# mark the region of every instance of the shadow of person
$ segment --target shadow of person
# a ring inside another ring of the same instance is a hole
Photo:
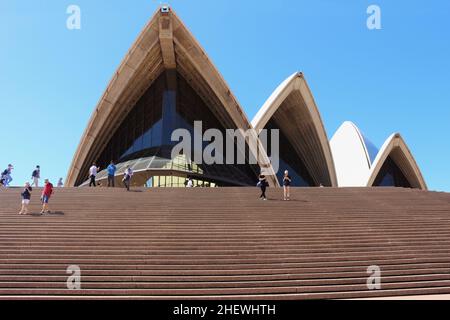
[[[60,211],[50,211],[52,212],[46,214],[50,215],[64,215],[64,212]]]
[[[29,213],[26,215],[33,216],[40,216],[47,215],[45,216],[51,215],[49,216],[54,215],[64,215],[64,212],[60,211],[52,211],[48,213],[42,213],[38,212],[40,213],[35,212]]]

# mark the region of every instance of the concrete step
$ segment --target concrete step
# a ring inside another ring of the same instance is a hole
[[[450,194],[395,188],[292,188],[290,201],[281,201],[282,189],[269,189],[269,201],[259,201],[257,188],[171,189],[139,189],[128,193],[119,188],[58,188],[50,204],[59,214],[17,216],[21,189],[0,189],[0,298],[13,299],[83,298],[150,299],[184,298],[195,299],[285,299],[393,297],[397,296],[450,293]],[[368,290],[367,285],[367,267],[378,264],[382,272],[382,290]],[[67,290],[68,265],[78,265],[81,269],[82,290]],[[39,211],[38,190],[33,191],[31,209],[35,212]]]

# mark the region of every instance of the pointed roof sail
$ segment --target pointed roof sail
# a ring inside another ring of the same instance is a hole
[[[295,152],[287,152],[294,162],[301,162],[301,167],[312,185],[322,184],[328,186],[341,185],[373,186],[379,184],[383,175],[387,169],[402,173],[398,176],[411,187],[426,189],[426,184],[415,161],[406,145],[399,135],[393,135],[388,139],[380,152],[364,137],[357,127],[350,123],[340,128],[331,141],[331,147],[340,135],[353,137],[349,140],[355,144],[354,159],[344,152],[341,158],[332,147],[336,158],[336,168],[322,120],[310,90],[302,73],[295,73],[283,82],[268,99],[250,124],[237,100],[222,77],[193,36],[172,10],[158,10],[147,24],[120,64],[99,101],[81,138],[66,179],[67,185],[79,185],[86,180],[88,169],[93,161],[97,161],[100,156],[109,157],[109,153],[104,151],[111,147],[112,136],[121,136],[120,128],[129,117],[138,119],[139,115],[136,107],[140,101],[152,97],[151,89],[164,77],[168,92],[177,91],[178,87],[187,92],[192,89],[196,95],[207,108],[208,117],[217,120],[219,125],[231,129],[249,129],[253,127],[257,130],[273,126],[278,127],[288,141],[287,148],[292,148]],[[270,185],[280,185],[278,180],[268,157],[256,135],[257,146],[251,143],[246,145],[250,153],[260,155],[259,166],[267,171]],[[343,175],[342,163],[350,159],[361,162],[351,168],[361,168],[356,178],[349,182],[344,180],[352,176]],[[132,143],[131,153],[136,148]],[[131,135],[125,139],[135,139]],[[245,154],[247,150],[237,150]],[[167,99],[177,99],[172,96]]]
[[[381,181],[381,174],[383,174],[383,170],[388,163],[395,167],[395,170],[401,170],[401,175],[404,180],[405,178],[407,183],[410,187],[427,190],[427,186],[420,170],[413,156],[402,137],[399,133],[394,133],[384,143],[372,165],[366,186],[373,186],[377,185],[377,182]]]
[[[311,92],[302,73],[296,72],[279,85],[279,86],[268,99],[253,119],[252,124],[255,129],[263,129],[267,124],[273,120],[289,141],[297,156],[305,166],[315,185],[322,184],[326,186],[337,186],[337,182],[333,160],[326,132],[319,112]]]
[[[357,126],[353,123],[349,121],[345,121],[338,129],[333,136],[330,142],[332,152],[339,186],[343,187],[362,186],[366,184],[368,175],[374,158],[377,156],[378,151],[374,145],[366,139]]]
[[[237,100],[219,73],[196,40],[172,10],[162,10],[158,9],[136,40],[117,69],[95,109],[82,136],[68,173],[66,180],[68,185],[80,185],[85,179],[89,167],[106,147],[111,136],[121,124],[123,119],[152,84],[157,79],[165,72],[169,85],[176,85],[176,72],[181,75],[204,101],[225,128],[238,128],[246,130],[252,127]],[[262,163],[270,163],[267,155],[259,153]],[[277,185],[273,170],[268,182],[272,185]],[[257,154],[257,150],[248,147],[253,154]]]
[[[342,187],[356,187],[385,185],[394,186],[405,186],[414,188],[427,189],[426,185],[419,168],[416,163],[412,155],[401,136],[397,133],[390,136],[385,142],[381,150],[377,151],[376,147],[364,137],[358,127],[351,122],[347,121],[341,125],[332,138],[330,142],[335,163],[339,186]]]

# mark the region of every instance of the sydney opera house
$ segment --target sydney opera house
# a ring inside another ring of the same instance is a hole
[[[157,300],[156,309],[163,300],[213,300],[221,300],[225,306],[246,300],[263,301],[313,299],[450,299],[450,193],[429,191],[414,157],[400,134],[394,132],[378,149],[353,122],[345,121],[329,139],[313,95],[302,73],[295,72],[279,85],[250,121],[220,74],[198,43],[172,10],[163,5],[154,15],[126,55],[100,99],[82,136],[69,170],[65,188],[57,188],[51,199],[52,212],[40,214],[41,205],[34,194],[28,215],[17,215],[19,188],[3,188],[0,192],[0,300]],[[232,140],[233,156],[228,148],[221,152],[246,161],[202,162],[187,151],[179,152],[172,136],[174,130],[182,129],[190,134],[198,132],[197,121],[202,121],[200,147],[209,128],[221,133],[237,128],[254,133],[252,143]],[[107,179],[105,169],[112,159],[117,164],[116,181],[118,186],[126,168],[133,168],[133,189],[129,193],[120,188],[85,188],[90,168],[94,162],[102,169],[96,178],[103,185]],[[294,186],[308,188],[292,188],[289,202],[281,188],[270,188],[264,202],[255,187],[260,171],[267,175],[270,186],[279,186],[284,169],[289,170]],[[277,129],[278,146],[263,140],[260,129]],[[183,188],[187,176],[202,188]],[[172,308],[163,310],[166,316]]]
[[[223,131],[227,129],[279,129],[279,171],[269,167],[269,185],[279,186],[283,170],[288,169],[295,186],[359,186],[363,187],[380,186],[392,186],[428,189],[419,168],[400,134],[396,133],[390,136],[380,149],[376,148],[352,122],[345,122],[329,141],[317,106],[303,74],[296,72],[279,85],[250,122],[237,100],[218,71],[194,37],[170,8],[162,6],[148,23],[124,58],[99,101],[78,146],[66,180],[69,186],[81,186],[87,184],[89,167],[94,162],[104,170],[112,159],[117,163],[116,177],[118,181],[126,168],[131,167],[135,173],[133,183],[140,186],[159,187],[170,187],[183,186],[187,176],[194,179],[195,184],[201,186],[254,186],[261,169],[261,165],[248,163],[239,165],[219,164],[206,165],[196,163],[184,155],[171,159],[171,153],[174,143],[170,138],[171,132],[180,127],[192,132],[194,121],[202,121],[204,130],[215,128]],[[106,180],[106,171],[102,170],[97,177],[98,181]],[[268,149],[264,156],[266,163],[270,163],[270,154]],[[257,152],[248,146],[239,152]]]

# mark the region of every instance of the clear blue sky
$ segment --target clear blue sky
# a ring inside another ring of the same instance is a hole
[[[174,0],[169,3],[203,46],[234,92],[250,119],[280,82],[295,71],[304,72],[320,110],[329,138],[344,120],[352,120],[379,147],[390,134],[397,131],[402,134],[416,158],[430,189],[450,191],[450,122],[450,1],[362,0],[335,1],[331,0],[252,1],[204,0]],[[118,1],[110,0],[49,0],[45,1],[23,0],[0,0],[0,82],[1,140],[0,166],[3,170],[10,161],[16,166],[13,176],[16,185],[27,181],[35,165],[40,163],[43,176],[55,180],[65,176],[82,133],[95,106],[120,62],[160,2],[149,0]],[[371,3],[381,6],[382,30],[368,30],[366,26],[366,9]],[[81,7],[81,30],[67,30],[66,25],[66,9],[71,3]]]

